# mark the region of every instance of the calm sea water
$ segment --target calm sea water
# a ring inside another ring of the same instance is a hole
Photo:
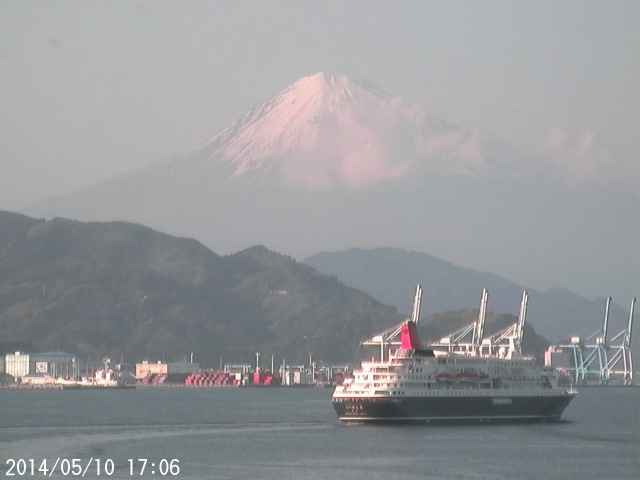
[[[584,388],[565,412],[563,422],[547,424],[448,426],[344,426],[337,420],[330,403],[330,389],[146,389],[131,390],[87,391],[0,391],[0,478],[45,478],[36,468],[47,458],[49,469],[57,459],[80,459],[83,469],[91,459],[85,478],[157,478],[160,470],[167,470],[172,459],[178,459],[175,479],[425,479],[640,479],[640,388]],[[35,460],[35,476],[29,470],[22,476],[9,459]],[[113,462],[113,473],[96,476],[96,460]],[[75,478],[60,474],[59,466],[50,478]],[[143,477],[139,457],[148,460]],[[133,472],[131,476],[129,459],[133,459]]]

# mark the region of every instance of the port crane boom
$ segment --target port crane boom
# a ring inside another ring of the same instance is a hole
[[[384,361],[385,355],[385,348],[392,345],[400,345],[400,343],[397,339],[401,332],[405,322],[384,331],[367,340],[361,342],[361,345],[368,346],[380,346],[380,357],[381,361]],[[416,288],[411,316],[409,320],[416,324],[418,323],[420,314],[422,291],[422,287],[418,284]]]

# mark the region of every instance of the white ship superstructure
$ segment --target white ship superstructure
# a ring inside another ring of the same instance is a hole
[[[335,389],[332,402],[340,418],[346,421],[432,421],[558,420],[576,392],[559,386],[555,370],[538,367],[533,358],[524,358],[520,351],[526,305],[525,293],[520,318],[512,330],[513,334],[503,346],[493,340],[483,343],[482,332],[486,307],[486,292],[484,293],[478,322],[473,330],[475,342],[469,344],[444,342],[422,349],[416,329],[420,309],[421,289],[417,287],[412,317],[395,329],[391,329],[363,343],[367,345],[380,345],[380,361],[362,362],[361,368],[354,371],[353,376]],[[396,350],[385,355],[385,349],[390,345],[399,345]],[[393,342],[399,336],[400,342]]]

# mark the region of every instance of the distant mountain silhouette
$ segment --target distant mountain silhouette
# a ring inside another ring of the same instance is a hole
[[[525,287],[490,273],[483,273],[459,267],[426,254],[391,248],[353,249],[338,252],[314,254],[303,262],[324,273],[335,275],[348,285],[368,293],[385,304],[398,306],[408,304],[412,286],[420,282],[424,287],[423,308],[424,313],[438,313],[478,307],[483,287],[489,291],[488,309],[495,312],[512,312],[517,315],[521,295]],[[591,301],[567,290],[554,289],[541,293],[527,287],[529,295],[527,321],[535,327],[537,332],[553,342],[566,339],[574,335],[585,337],[601,329],[604,314],[605,298]],[[628,318],[628,307],[615,304],[610,309],[610,334],[625,329]]]

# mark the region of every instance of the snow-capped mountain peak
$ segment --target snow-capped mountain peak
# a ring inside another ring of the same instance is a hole
[[[483,157],[473,136],[457,127],[427,115],[424,106],[418,103],[413,104],[391,96],[371,84],[341,76],[318,73],[299,80],[248,112],[228,127],[215,135],[199,148],[209,160],[230,165],[234,176],[275,170],[287,185],[318,189],[340,186],[361,187],[383,180],[402,176],[414,165],[422,160],[444,160],[456,171],[477,170],[476,165]]]

